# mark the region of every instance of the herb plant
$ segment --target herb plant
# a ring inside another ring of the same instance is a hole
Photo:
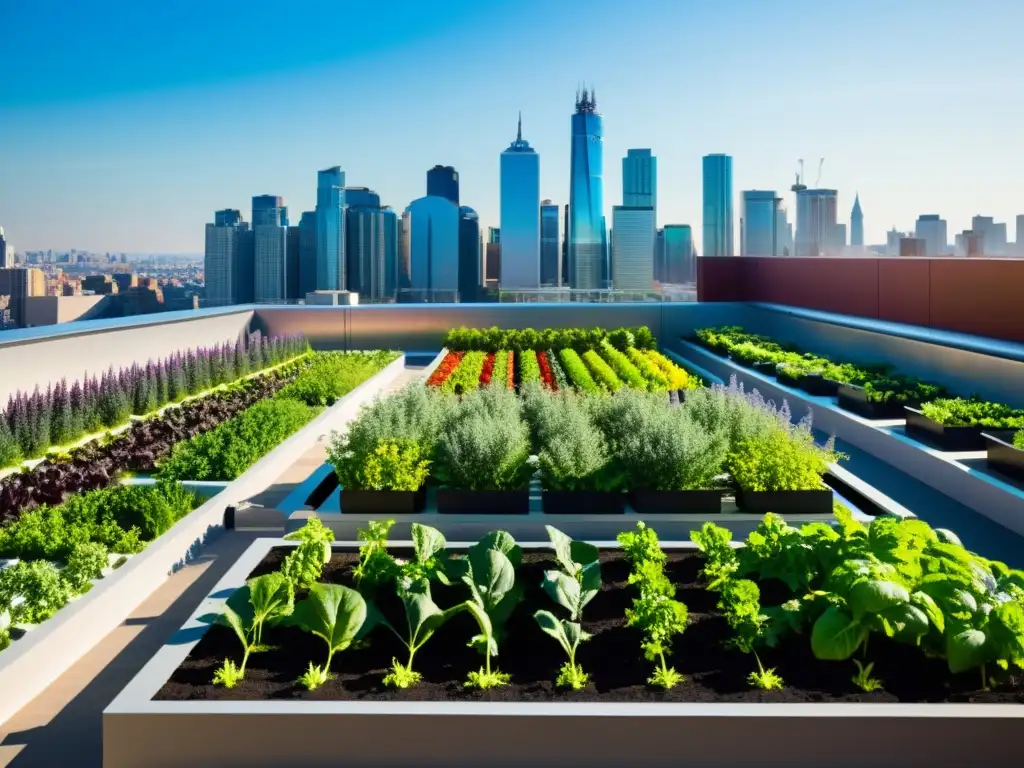
[[[424,458],[419,444],[415,440],[385,441],[380,442],[369,456],[361,457],[362,461],[349,460],[344,462],[338,469],[339,481],[343,489],[360,490],[410,492],[419,490],[428,479],[430,462]]]
[[[91,581],[100,578],[104,569],[108,567],[109,563],[108,550],[103,544],[88,542],[75,546],[68,558],[66,565],[61,574],[75,592],[81,592],[87,589]]]
[[[398,565],[393,557],[387,552],[387,541],[389,532],[395,523],[395,520],[367,520],[367,528],[358,530],[357,537],[362,543],[359,548],[359,563],[354,572],[355,581],[357,589],[365,594],[391,581],[397,575]]]
[[[287,555],[282,566],[282,572],[294,588],[307,588],[319,580],[322,574],[324,565],[331,560],[331,544],[334,539],[333,532],[317,518],[311,516],[303,527],[285,536],[285,540],[298,541],[299,545]]]
[[[334,655],[350,647],[356,639],[367,620],[368,606],[361,594],[357,591],[340,585],[330,584],[315,584],[310,587],[308,597],[296,604],[290,623],[323,639],[328,645],[327,660],[323,666],[316,666],[311,661],[307,672],[296,681],[311,691],[330,679],[330,667]]]
[[[1012,443],[1014,447],[1020,450],[1024,450],[1024,429],[1020,429],[1014,434]]]
[[[37,624],[50,618],[74,596],[75,592],[70,583],[62,578],[60,571],[50,562],[40,560],[31,562],[21,561],[0,571],[0,607],[7,606],[12,624]]]
[[[946,426],[972,426],[993,429],[1024,429],[1024,409],[1017,409],[1004,404],[985,401],[978,396],[968,398],[937,399],[921,406],[922,413],[928,418]]]

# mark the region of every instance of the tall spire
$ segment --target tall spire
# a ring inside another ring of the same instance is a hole
[[[522,141],[522,115],[520,109],[518,120],[517,139],[517,143]]]

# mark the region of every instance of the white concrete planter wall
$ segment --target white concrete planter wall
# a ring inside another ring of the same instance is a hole
[[[186,765],[196,768],[295,766],[421,766],[443,768],[498,768],[588,766],[601,768],[752,765],[809,767],[831,766],[1016,765],[1019,736],[1024,728],[1024,708],[1017,705],[809,704],[744,704],[403,702],[153,701],[153,697],[199,641],[208,626],[197,619],[201,614],[220,611],[227,597],[239,587],[271,548],[290,544],[280,539],[258,539],[229,570],[179,633],[159,651],[103,713],[104,768],[161,768]],[[690,542],[662,542],[665,549],[693,548]],[[547,543],[521,543],[521,547],[549,548]],[[348,540],[335,546],[354,548],[359,544]],[[614,547],[614,542],[596,541],[597,546]],[[392,546],[411,546],[411,542],[393,541]],[[851,734],[871,735],[851,741]]]
[[[0,654],[0,725],[33,699],[120,624],[176,570],[196,555],[205,541],[224,530],[225,509],[263,490],[290,466],[296,457],[317,443],[325,433],[350,421],[362,404],[371,400],[401,375],[406,361],[402,355],[378,374],[364,382],[260,460],[239,478],[227,484],[224,488],[84,595],[67,606]]]
[[[786,399],[798,418],[808,406],[813,410],[815,428],[828,432],[920,481],[982,515],[1018,534],[1024,535],[1024,492],[973,467],[963,460],[982,459],[984,452],[975,455],[954,454],[933,449],[906,436],[903,432],[903,422],[869,420],[839,408],[834,398],[814,396],[786,386],[775,380],[688,342],[680,341],[674,345],[686,361],[727,382],[733,374],[748,390],[756,387],[765,397],[779,401]]]

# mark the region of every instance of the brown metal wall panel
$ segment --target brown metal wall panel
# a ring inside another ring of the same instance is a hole
[[[930,266],[931,322],[933,327],[1024,342],[1024,259],[933,259]]]
[[[878,264],[878,317],[883,320],[925,326],[930,325],[930,286],[929,269],[931,260],[921,259],[886,258],[873,260]]]

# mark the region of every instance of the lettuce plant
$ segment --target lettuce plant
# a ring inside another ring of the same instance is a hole
[[[421,679],[421,674],[412,668],[415,654],[434,634],[440,627],[454,615],[466,609],[465,602],[443,611],[433,602],[428,583],[422,582],[416,583],[406,579],[399,588],[399,595],[403,604],[407,628],[405,634],[399,633],[390,624],[386,624],[409,651],[408,659],[404,665],[396,659],[392,659],[392,669],[383,679],[383,684],[403,688],[407,688],[418,683]]]
[[[199,619],[207,623],[215,623],[232,628],[243,647],[242,663],[237,666],[231,658],[225,659],[222,666],[215,672],[213,683],[229,688],[235,687],[244,677],[249,655],[266,649],[262,642],[264,625],[279,623],[291,614],[294,606],[294,594],[289,580],[279,571],[252,579],[243,587],[236,590],[228,599],[221,614],[206,614]]]
[[[331,560],[331,544],[334,539],[333,532],[317,518],[311,516],[303,527],[285,536],[285,540],[298,541],[299,545],[286,557],[282,567],[282,572],[288,579],[294,588],[306,588],[318,581],[322,574],[324,565]]]
[[[311,691],[330,679],[330,667],[334,654],[346,650],[357,638],[367,620],[368,606],[361,594],[357,591],[340,585],[330,584],[315,584],[310,587],[308,597],[296,604],[290,623],[323,639],[329,645],[326,663],[321,667],[310,662],[307,672],[302,675],[297,682]]]

